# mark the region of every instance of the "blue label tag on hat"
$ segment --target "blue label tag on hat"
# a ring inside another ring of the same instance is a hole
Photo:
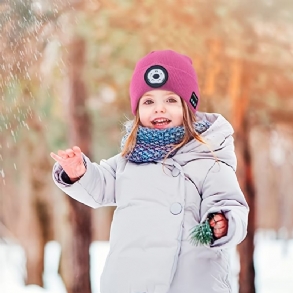
[[[168,73],[166,69],[162,66],[158,65],[154,65],[154,66],[149,67],[146,71],[144,75],[144,79],[147,84],[151,87],[154,88],[158,88],[162,86],[167,82],[168,78]]]
[[[191,105],[192,105],[195,110],[198,104],[198,98],[196,94],[194,93],[196,92],[192,92],[192,93],[191,97],[189,101]]]

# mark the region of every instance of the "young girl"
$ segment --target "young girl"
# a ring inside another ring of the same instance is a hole
[[[101,293],[231,293],[229,261],[229,249],[242,241],[246,235],[248,207],[235,175],[236,161],[232,136],[233,132],[232,126],[221,115],[197,112],[199,93],[197,78],[190,58],[170,50],[151,52],[137,63],[130,83],[130,98],[132,111],[135,116],[134,120],[126,123],[126,133],[121,142],[122,152],[107,160],[102,160],[100,164],[92,163],[77,146],[51,155],[56,162],[53,171],[53,178],[58,187],[75,199],[93,208],[109,205],[117,206],[112,222],[110,238],[110,250],[101,279]],[[213,235],[213,240],[207,245],[194,245],[190,237],[191,230],[208,219]]]

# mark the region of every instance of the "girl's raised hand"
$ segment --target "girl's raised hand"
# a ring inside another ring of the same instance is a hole
[[[64,150],[58,150],[58,154],[51,152],[50,155],[53,159],[61,165],[63,169],[67,174],[72,182],[77,181],[86,171],[85,164],[84,166],[82,154],[80,147],[74,146],[75,147]]]

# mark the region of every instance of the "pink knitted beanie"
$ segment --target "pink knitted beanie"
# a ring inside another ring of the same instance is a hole
[[[130,85],[130,99],[132,112],[135,116],[139,100],[144,93],[155,89],[159,89],[171,91],[180,96],[187,104],[191,110],[195,113],[199,103],[199,90],[196,73],[192,65],[192,60],[188,57],[171,50],[163,50],[159,51],[153,51],[138,61],[134,70]]]

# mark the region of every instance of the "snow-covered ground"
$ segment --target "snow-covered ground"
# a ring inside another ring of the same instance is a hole
[[[0,292],[3,293],[66,293],[66,290],[62,280],[58,272],[58,267],[61,250],[59,243],[53,241],[47,244],[45,251],[45,259],[43,280],[44,282],[44,289],[36,285],[31,285],[25,286],[26,270],[26,258],[25,253],[22,247],[16,244],[9,242],[9,240],[2,241],[0,240]]]
[[[44,288],[35,285],[25,286],[25,278],[26,274],[25,267],[25,255],[23,250],[20,246],[13,244],[8,244],[0,241],[0,293],[67,293],[60,276],[57,271],[61,250],[60,245],[56,242],[50,242],[46,245],[45,252]],[[286,241],[269,238],[262,235],[257,235],[255,243],[255,255],[254,255],[256,275],[256,285],[257,293],[293,293],[293,239]],[[99,293],[99,280],[109,248],[108,242],[93,242],[90,248],[92,292]],[[232,266],[236,276],[239,269],[238,257],[236,251],[233,254],[233,259]],[[235,277],[234,287],[237,287],[237,281]]]
[[[256,273],[256,278],[255,282],[257,291],[257,293],[293,293],[293,239],[289,240],[281,240],[265,239],[256,237],[256,242],[254,258],[255,269]]]

